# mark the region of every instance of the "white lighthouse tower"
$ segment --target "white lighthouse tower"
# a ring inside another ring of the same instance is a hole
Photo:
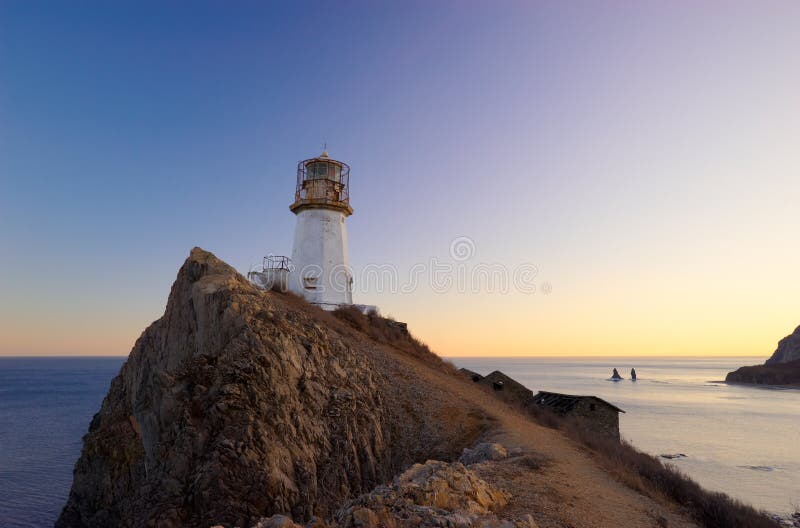
[[[352,214],[353,210],[349,203],[349,176],[350,168],[347,164],[330,158],[326,150],[321,155],[298,163],[295,199],[289,208],[297,217],[291,261],[292,268],[289,274],[289,290],[326,310],[333,310],[340,306],[352,304],[352,293],[353,281],[348,261],[345,219]]]

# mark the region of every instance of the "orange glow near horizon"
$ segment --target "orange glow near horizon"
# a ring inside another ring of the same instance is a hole
[[[355,285],[354,299],[408,323],[410,331],[442,356],[767,356],[800,322],[798,207],[800,200],[800,30],[800,2],[534,2],[322,3],[312,8],[297,2],[278,10],[266,3],[193,5],[189,18],[183,5],[126,3],[86,13],[66,3],[41,8],[22,2],[3,4],[0,24],[0,355],[126,355],[146,326],[161,316],[175,273],[193,246],[201,246],[244,273],[267,254],[291,255],[296,217],[287,208],[294,198],[297,161],[319,154],[325,140],[332,156],[350,165],[350,201],[355,213],[346,220],[350,266],[391,265],[403,276],[420,263],[452,262],[451,241],[468,237],[475,249],[463,265],[536,266],[537,292],[439,291],[425,281],[403,294]],[[320,40],[318,32],[333,20],[337,29]]]

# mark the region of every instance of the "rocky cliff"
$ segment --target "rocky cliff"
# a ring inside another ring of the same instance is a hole
[[[437,370],[449,376],[449,367],[412,340],[392,346],[379,345],[341,321],[291,296],[257,290],[232,268],[204,250],[195,248],[178,273],[163,316],[143,331],[91,423],[74,474],[70,495],[56,527],[96,527],[247,526],[265,516],[283,512],[300,521],[331,514],[335,506],[392,479],[402,468],[429,458],[451,460],[485,429],[486,415],[443,389],[417,382],[414,369]]]
[[[742,367],[726,375],[726,382],[771,385],[795,385],[800,384],[800,326],[793,333],[780,340],[777,348],[771,357],[762,365],[758,365]]]

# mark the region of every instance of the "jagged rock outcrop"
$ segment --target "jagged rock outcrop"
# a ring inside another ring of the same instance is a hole
[[[346,500],[373,488],[413,462],[434,458],[452,459],[473,442],[484,426],[481,414],[439,388],[419,383],[410,368],[444,368],[440,360],[414,358],[414,364],[400,362],[401,349],[385,347],[349,329],[347,325],[291,296],[255,289],[240,274],[208,252],[195,248],[180,270],[171,291],[164,316],[149,326],[141,335],[91,423],[74,474],[73,487],[56,527],[109,527],[248,526],[267,516],[283,513],[303,523],[314,515],[327,516]]]
[[[500,518],[494,513],[506,505],[510,496],[507,492],[493,487],[479,478],[476,474],[460,463],[447,463],[439,461],[428,461],[424,464],[417,464],[395,478],[391,485],[378,487],[370,493],[361,496],[346,505],[334,517],[334,525],[338,528],[374,528],[387,527],[398,528],[477,527],[535,528],[535,523],[530,516],[514,521]]]
[[[430,460],[422,464],[416,464],[393,479],[391,484],[379,486],[347,503],[329,519],[307,523],[304,527],[284,516],[278,515],[262,519],[250,528],[437,528],[441,527],[462,528],[537,528],[537,524],[530,514],[518,515],[514,518],[503,518],[496,513],[509,503],[510,494],[487,483],[474,472],[458,462],[450,463]]]
[[[727,374],[725,382],[770,385],[800,385],[800,326],[793,333],[780,340],[777,348],[773,354],[763,365],[745,366]]]

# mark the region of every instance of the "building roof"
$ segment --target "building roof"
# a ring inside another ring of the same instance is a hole
[[[495,370],[481,379],[479,383],[492,387],[496,390],[501,390],[508,396],[513,397],[523,403],[530,399],[533,395],[532,391],[520,383],[500,371]]]
[[[581,401],[588,400],[605,405],[621,413],[625,413],[625,411],[606,401],[595,396],[573,395],[550,392],[543,391],[539,391],[534,398],[534,403],[555,409],[555,411],[565,413],[570,411]]]
[[[471,379],[476,382],[479,381],[485,377],[481,375],[476,372],[473,371],[465,368],[460,368],[458,371]]]

